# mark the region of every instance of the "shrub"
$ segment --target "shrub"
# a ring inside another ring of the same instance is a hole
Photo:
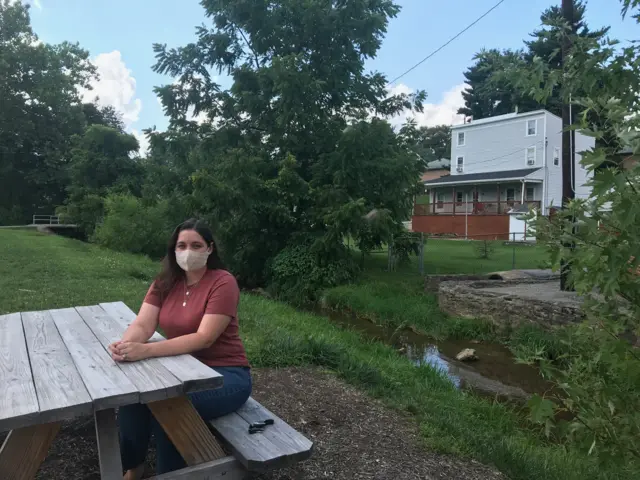
[[[482,240],[474,242],[474,250],[478,258],[485,259],[489,259],[495,253],[495,248],[492,241],[486,240]]]
[[[144,205],[139,198],[127,195],[111,195],[105,199],[105,214],[103,222],[98,225],[92,238],[94,242],[114,250],[145,254],[155,258],[161,257],[165,252],[167,240],[177,221],[169,214],[169,206],[166,200],[153,205]]]
[[[319,294],[327,288],[333,287],[353,280],[357,273],[357,266],[346,248],[342,248],[337,251],[337,255],[333,255],[327,258],[315,250],[313,239],[308,238],[295,245],[291,245],[282,250],[271,262],[268,274],[269,282],[269,289],[279,298],[294,304],[299,305],[315,302],[318,298]]]

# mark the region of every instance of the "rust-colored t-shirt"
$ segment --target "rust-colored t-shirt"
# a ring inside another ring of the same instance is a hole
[[[159,320],[159,325],[167,338],[171,338],[194,333],[198,330],[202,319],[205,314],[221,314],[231,317],[231,321],[225,330],[210,347],[193,353],[194,356],[202,362],[212,367],[243,366],[249,366],[245,350],[240,337],[237,314],[239,299],[239,288],[233,275],[226,270],[208,270],[197,284],[189,288],[189,296],[185,295],[187,290],[184,281],[179,281],[163,300],[153,283],[145,297],[144,302],[160,307]]]

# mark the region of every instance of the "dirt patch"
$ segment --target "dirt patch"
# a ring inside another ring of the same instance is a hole
[[[314,441],[314,453],[311,459],[287,469],[256,477],[261,480],[314,480],[324,478],[351,480],[429,480],[433,479],[470,480],[496,480],[506,478],[497,471],[474,461],[431,453],[422,447],[417,427],[411,417],[390,409],[337,379],[333,375],[311,368],[291,368],[275,370],[254,370],[255,384],[254,397],[297,429]],[[90,417],[65,423],[37,476],[37,480],[100,480],[93,421]],[[152,474],[155,455],[152,447],[148,460],[148,473]]]

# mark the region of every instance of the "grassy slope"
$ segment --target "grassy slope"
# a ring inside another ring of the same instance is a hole
[[[559,447],[547,444],[530,432],[520,428],[517,416],[503,405],[494,404],[456,390],[438,374],[427,367],[417,368],[390,348],[377,343],[366,342],[354,333],[342,330],[331,324],[326,318],[299,312],[285,305],[250,295],[243,295],[241,303],[241,327],[250,358],[254,366],[273,367],[314,364],[329,368],[347,381],[360,387],[393,406],[413,413],[419,422],[426,443],[434,449],[472,456],[495,465],[513,479],[530,479],[565,480],[599,478],[605,479],[626,478],[612,471],[596,473],[593,462],[577,454],[566,453]],[[103,250],[97,247],[62,238],[17,231],[1,231],[0,240],[0,313],[90,304],[106,301],[123,300],[135,310],[139,305],[157,265],[146,258]],[[323,392],[309,392],[319,396]]]
[[[365,259],[364,272],[361,279],[356,283],[337,287],[327,290],[324,295],[324,302],[328,307],[341,311],[351,311],[380,323],[396,326],[412,325],[418,329],[435,337],[472,338],[487,338],[491,336],[487,326],[476,322],[459,319],[447,319],[439,310],[435,295],[424,295],[424,282],[418,270],[417,258],[412,257],[410,265],[402,267],[394,272],[387,272],[387,253],[377,253]],[[479,259],[474,251],[473,242],[446,240],[429,240],[425,248],[425,274],[484,273],[511,269],[515,247],[516,268],[537,268],[548,258],[541,247],[518,246],[506,246],[501,242],[494,242],[495,251],[490,259]]]

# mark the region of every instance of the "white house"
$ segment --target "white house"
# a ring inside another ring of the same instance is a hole
[[[450,175],[423,182],[429,194],[430,203],[416,206],[413,218],[413,230],[429,233],[451,233],[461,235],[494,235],[502,239],[509,230],[508,212],[525,206],[537,208],[543,215],[548,215],[550,207],[561,207],[562,194],[562,119],[545,110],[523,113],[512,113],[479,120],[474,120],[452,127],[452,139]],[[589,188],[585,185],[590,174],[581,165],[581,153],[595,147],[595,140],[576,131],[575,138],[575,189],[577,198],[589,196]],[[460,216],[474,218],[461,223]]]

